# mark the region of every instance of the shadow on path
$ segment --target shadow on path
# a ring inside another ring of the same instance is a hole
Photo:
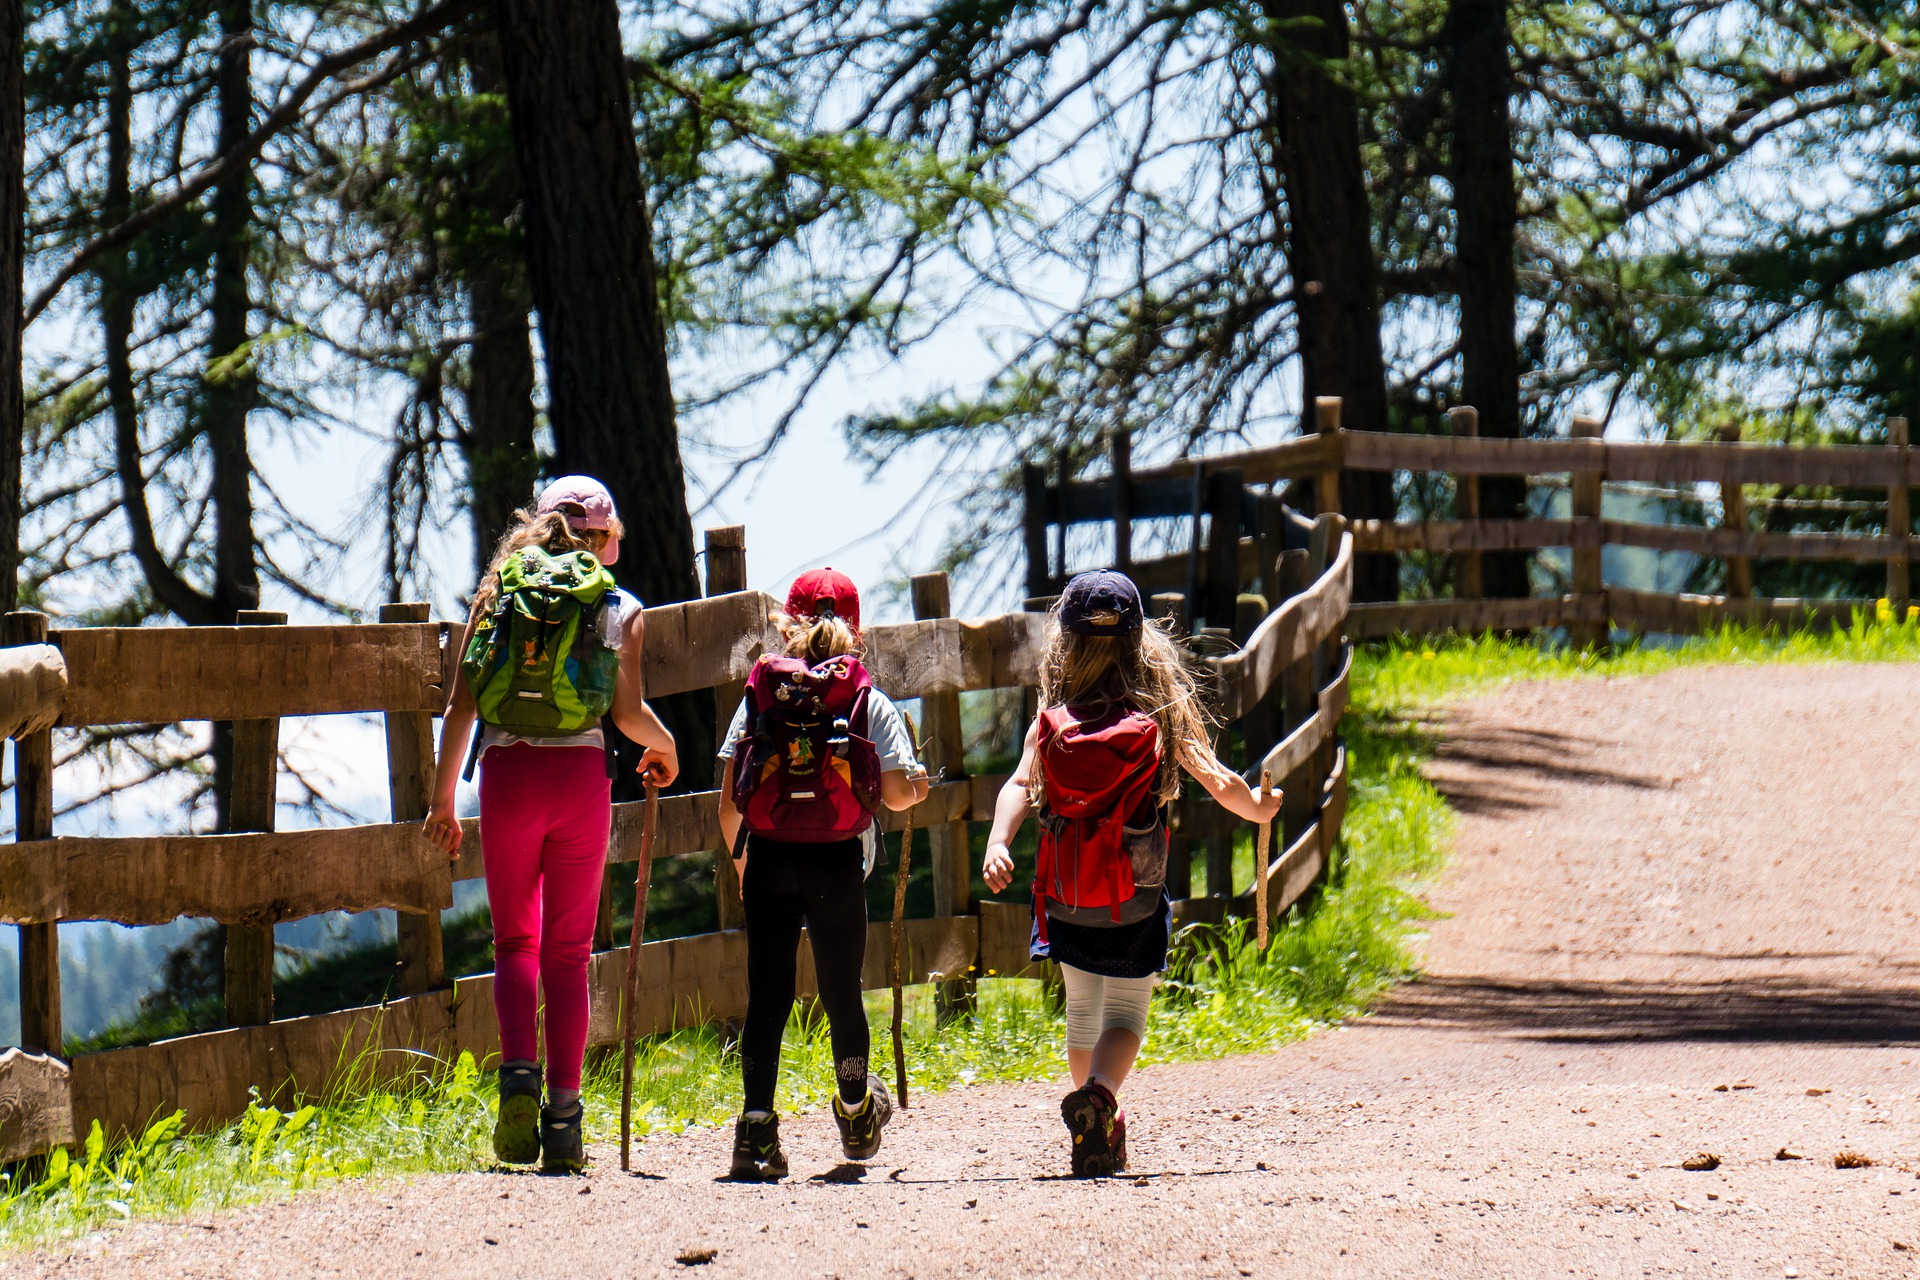
[[[1534,1039],[1591,1042],[1658,1040],[1744,1042],[1859,1043],[1920,1042],[1920,987],[1856,987],[1770,977],[1716,982],[1571,981],[1503,979],[1481,976],[1427,978],[1402,988],[1367,1019],[1375,1023],[1445,1027]]]

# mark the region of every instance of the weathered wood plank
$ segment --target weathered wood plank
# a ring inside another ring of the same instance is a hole
[[[1541,548],[1598,545],[1602,533],[1598,523],[1553,519],[1490,519],[1473,521],[1436,521],[1396,523],[1377,520],[1355,521],[1352,529],[1357,552],[1370,552],[1528,550]]]
[[[1310,476],[1337,464],[1339,456],[1339,439],[1328,435],[1306,435],[1274,445],[1254,448],[1209,458],[1185,458],[1149,467],[1132,469],[1131,478],[1136,485],[1169,480],[1190,481],[1202,465],[1218,465],[1227,461],[1240,470],[1246,482],[1256,484]]]
[[[1880,535],[1805,532],[1786,533],[1745,530],[1731,523],[1726,527],[1660,525],[1612,520],[1526,520],[1447,521],[1395,523],[1372,520],[1355,522],[1354,535],[1358,552],[1521,550],[1556,547],[1587,548],[1608,544],[1708,556],[1879,562],[1897,553],[1896,541]]]
[[[0,862],[0,923],[23,923],[59,920],[109,920],[127,924],[162,924],[182,915],[205,917],[229,924],[264,925],[333,910],[439,910],[452,905],[446,856],[422,836],[419,824],[381,824],[320,830],[184,836],[114,837],[58,837],[13,845]]]
[[[1029,948],[1032,917],[1030,904],[982,900],[978,905],[980,947],[977,962],[982,977],[1036,977],[1045,966],[1031,961]]]
[[[0,1165],[45,1153],[57,1146],[71,1145],[76,1139],[73,1116],[69,1067],[55,1056],[32,1054],[16,1048],[0,1052]]]
[[[1246,774],[1250,785],[1254,785],[1263,771],[1274,779],[1285,779],[1307,761],[1336,731],[1348,703],[1355,651],[1348,645],[1340,673],[1320,692],[1319,703],[1316,711],[1267,752],[1264,758]]]
[[[1857,610],[1872,616],[1874,601],[1859,599],[1730,598],[1687,594],[1675,595],[1610,588],[1607,594],[1610,613],[1617,626],[1642,631],[1691,634],[1733,622],[1785,630],[1847,626]]]
[[[432,714],[425,712],[391,712],[384,715],[391,819],[397,823],[423,821],[429,811],[435,764]],[[438,910],[417,913],[399,912],[396,919],[399,990],[405,994],[418,994],[444,986],[445,978],[441,917]],[[431,607],[422,601],[383,604],[378,617],[385,625],[427,622]]]
[[[1334,561],[1309,590],[1290,599],[1267,615],[1239,653],[1209,662],[1216,674],[1219,715],[1229,719],[1237,718],[1266,695],[1283,670],[1341,631],[1349,611],[1352,585],[1353,538],[1349,535],[1341,537]]]
[[[1611,480],[1668,483],[1702,482],[1881,488],[1911,480],[1911,463],[1896,450],[1878,446],[1811,446],[1709,441],[1605,442],[1595,439],[1524,439],[1473,438],[1342,431],[1344,466],[1359,470],[1439,471],[1457,474],[1555,474],[1603,470]]]
[[[770,620],[781,603],[759,591],[742,591],[646,609],[645,685],[649,698],[712,687],[745,677],[761,653],[778,649],[779,637]]]
[[[443,706],[441,623],[278,627],[207,627],[85,628],[54,632],[53,639],[65,656],[69,683],[61,726],[198,720],[239,720],[370,711],[437,711]]]
[[[65,701],[67,682],[66,664],[60,650],[51,644],[18,645],[0,649],[0,738],[16,738],[50,728],[59,720]]]
[[[50,919],[42,923],[26,924],[19,929],[18,997],[20,1047],[59,1055],[64,1052],[64,1030],[58,925]],[[50,837],[53,831],[53,757],[51,728],[44,726],[20,736],[14,743],[14,841],[33,842]],[[10,646],[46,644],[49,637],[47,616],[33,611],[17,611],[0,618],[0,642]],[[18,842],[0,851],[0,877],[26,871],[36,863]]]

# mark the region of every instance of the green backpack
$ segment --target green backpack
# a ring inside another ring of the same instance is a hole
[[[555,737],[577,734],[593,727],[611,708],[619,664],[619,651],[601,642],[601,619],[615,586],[613,576],[587,551],[553,555],[535,546],[518,551],[500,568],[498,606],[477,622],[461,665],[483,721],[523,737]]]

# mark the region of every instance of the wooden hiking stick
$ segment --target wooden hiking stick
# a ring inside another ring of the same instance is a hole
[[[891,935],[891,975],[893,1002],[891,1031],[895,1070],[895,1082],[899,1105],[904,1109],[909,1106],[903,1035],[904,1004],[903,967],[905,898],[910,869],[910,853],[913,828],[913,810],[908,809],[896,862],[896,877]],[[909,740],[918,742],[911,716],[906,716]]]
[[[1268,913],[1268,874],[1271,839],[1271,822],[1261,822],[1258,827],[1256,842],[1255,877],[1255,890],[1257,917],[1257,950],[1264,951],[1268,943],[1269,918]],[[1271,788],[1268,770],[1263,769],[1261,775],[1261,797],[1263,801]]]
[[[621,1115],[621,1170],[630,1172],[631,1114],[635,1063],[636,1011],[638,988],[638,961],[643,939],[657,811],[658,786],[647,782],[640,853],[636,875],[636,890],[625,978],[622,1017],[623,1057]]]

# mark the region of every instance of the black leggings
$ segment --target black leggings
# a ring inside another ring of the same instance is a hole
[[[826,844],[789,843],[754,835],[748,841],[748,859],[743,888],[748,946],[748,1009],[740,1043],[746,1111],[773,1110],[781,1042],[795,999],[798,942],[803,925],[809,929],[819,996],[829,1021],[840,1098],[853,1105],[865,1097],[870,1035],[861,992],[867,930],[862,840],[854,839]]]

